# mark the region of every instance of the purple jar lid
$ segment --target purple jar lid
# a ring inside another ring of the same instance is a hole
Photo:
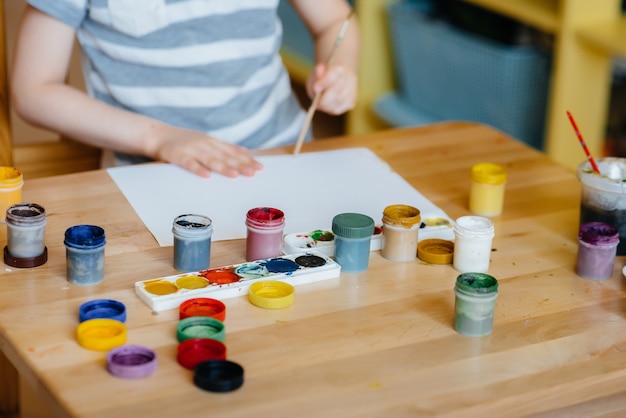
[[[609,224],[601,222],[590,222],[580,225],[579,238],[581,241],[591,245],[607,246],[616,245],[619,243],[619,230],[613,226]]]
[[[110,373],[118,377],[132,379],[145,377],[155,373],[157,366],[157,362],[156,353],[149,348],[137,345],[124,345],[113,349],[107,353],[107,368]]]

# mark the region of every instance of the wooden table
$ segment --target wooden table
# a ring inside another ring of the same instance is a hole
[[[304,145],[304,151],[367,146],[453,219],[468,214],[469,169],[475,162],[490,161],[506,165],[509,175],[503,216],[494,219],[496,233],[489,273],[500,281],[493,333],[483,338],[464,337],[453,330],[454,283],[458,274],[451,265],[430,265],[418,260],[406,263],[393,263],[372,252],[368,271],[297,287],[295,305],[283,310],[264,310],[253,306],[243,297],[225,300],[228,357],[245,368],[245,385],[234,393],[218,394],[202,391],[192,384],[192,373],[176,362],[178,311],[153,312],[135,296],[133,285],[136,281],[174,274],[171,247],[159,247],[105,170],[26,181],[24,199],[44,205],[48,214],[46,238],[50,261],[38,268],[22,270],[3,268],[0,274],[0,347],[32,390],[57,416],[106,417],[138,416],[167,417],[191,414],[218,416],[523,416],[547,412],[587,414],[604,408],[613,411],[626,407],[626,305],[621,256],[610,281],[594,282],[575,276],[580,186],[573,172],[551,162],[547,157],[486,126],[463,123],[446,124],[322,140]],[[97,297],[121,300],[128,308],[128,343],[145,345],[157,351],[159,366],[154,376],[137,380],[116,379],[105,370],[105,353],[82,349],[75,340],[78,308],[82,303]],[[67,227],[85,222],[105,227],[107,235],[105,281],[94,287],[76,287],[66,282],[63,233]],[[214,242],[212,253],[212,267],[244,262],[244,240]],[[0,229],[0,243],[4,245],[7,231]]]

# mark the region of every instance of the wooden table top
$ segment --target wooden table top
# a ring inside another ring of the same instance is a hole
[[[368,271],[297,287],[295,304],[283,310],[264,310],[251,305],[245,296],[225,300],[228,358],[244,367],[246,383],[235,392],[219,394],[199,390],[192,382],[193,373],[176,363],[178,310],[154,313],[134,294],[134,282],[174,274],[172,248],[159,246],[105,170],[25,181],[24,200],[45,206],[48,216],[45,236],[50,258],[45,265],[32,269],[12,269],[5,265],[0,274],[0,347],[41,399],[59,416],[104,417],[141,416],[164,417],[183,416],[187,413],[217,416],[522,416],[550,412],[585,411],[626,406],[621,394],[626,388],[626,309],[622,257],[618,257],[612,279],[602,282],[588,281],[575,275],[580,188],[574,173],[550,161],[546,156],[486,126],[458,122],[315,141],[304,146],[303,152],[367,146],[453,219],[468,214],[469,167],[484,160],[505,165],[509,174],[503,215],[494,219],[495,235],[489,273],[500,281],[492,335],[479,338],[464,337],[453,330],[454,284],[459,273],[450,265],[429,265],[419,260],[397,264],[382,258],[379,251],[371,253]],[[79,306],[90,299],[109,298],[124,302],[128,311],[128,343],[148,346],[158,353],[158,369],[152,376],[135,380],[116,378],[105,370],[105,353],[81,348],[75,338]],[[101,225],[107,233],[104,283],[91,287],[77,287],[66,282],[64,229],[80,223]],[[222,266],[245,262],[245,240],[214,242],[211,266]],[[0,245],[6,245],[6,229],[0,227]],[[272,152],[291,152],[288,147]]]

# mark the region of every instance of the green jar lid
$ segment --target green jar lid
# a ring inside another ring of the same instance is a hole
[[[497,292],[498,288],[498,282],[494,277],[484,273],[478,273],[470,272],[468,273],[463,273],[458,276],[456,282],[456,289],[468,294],[484,294]]]
[[[372,218],[366,215],[355,213],[343,213],[335,216],[332,222],[332,232],[339,237],[356,239],[370,237],[374,232],[375,223]]]
[[[223,322],[213,317],[199,316],[192,316],[180,320],[177,325],[177,338],[179,342],[181,342],[191,338],[209,338],[224,342],[225,336],[225,327]]]

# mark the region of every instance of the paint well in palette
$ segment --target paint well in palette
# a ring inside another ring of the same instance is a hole
[[[282,280],[294,285],[339,277],[341,267],[330,258],[320,253],[309,252],[272,258],[177,275],[142,281],[135,283],[136,294],[149,306],[155,311],[178,308],[181,302],[196,297],[210,297],[216,299],[245,295],[250,285],[258,280]]]

